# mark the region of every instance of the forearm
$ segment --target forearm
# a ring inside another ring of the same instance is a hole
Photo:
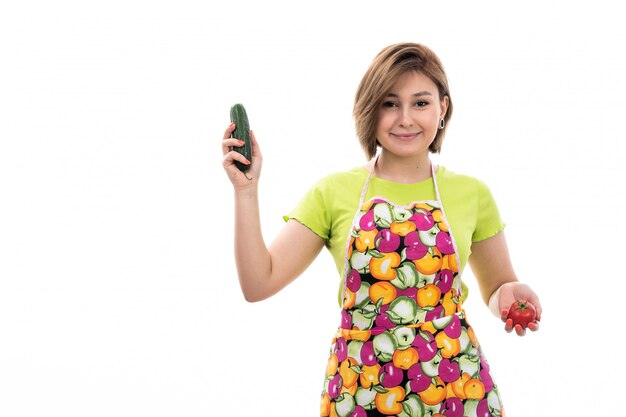
[[[255,301],[265,298],[271,273],[271,257],[262,235],[260,220],[258,194],[256,186],[243,190],[235,190],[235,237],[234,241],[235,247],[235,258],[241,289],[247,301]]]

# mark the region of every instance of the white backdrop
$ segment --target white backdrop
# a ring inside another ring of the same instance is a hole
[[[435,159],[452,170],[480,177],[491,187],[507,225],[506,234],[517,274],[540,294],[545,308],[541,331],[522,338],[507,333],[483,305],[469,267],[463,276],[471,291],[466,308],[490,362],[509,416],[615,415],[624,375],[622,328],[624,204],[624,157],[625,31],[614,3],[580,2],[444,2],[435,6],[424,2],[251,2],[154,1],[61,2],[23,1],[0,9],[0,416],[316,416],[328,346],[340,319],[336,296],[338,276],[327,251],[296,282],[265,302],[249,304],[241,296],[233,259],[233,192],[221,165],[220,138],[229,121],[228,110],[234,102],[244,102],[265,157],[260,193],[263,230],[268,244],[283,225],[282,217],[318,177],[366,162],[354,134],[351,112],[355,88],[374,54],[390,43],[414,41],[426,44],[440,56],[448,73],[455,108],[442,154]]]

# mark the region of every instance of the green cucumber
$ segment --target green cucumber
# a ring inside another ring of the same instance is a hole
[[[230,110],[230,116],[231,122],[235,123],[236,128],[232,133],[232,137],[240,140],[244,142],[244,145],[240,147],[233,147],[233,149],[243,155],[247,160],[252,162],[252,150],[250,128],[248,117],[245,109],[242,104],[237,103],[232,106]],[[250,166],[235,160],[236,167],[241,171],[245,173],[249,170]]]

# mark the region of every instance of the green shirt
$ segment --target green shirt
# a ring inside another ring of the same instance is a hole
[[[352,222],[358,207],[361,193],[370,172],[363,167],[357,167],[350,170],[331,174],[318,181],[303,197],[294,209],[284,217],[285,221],[295,219],[311,230],[323,239],[334,260],[341,279],[338,296],[341,305],[346,244]],[[505,225],[502,221],[494,199],[486,184],[475,178],[454,173],[439,165],[436,176],[443,206],[459,252],[460,264],[459,274],[463,271],[471,252],[471,244],[491,237],[503,230]],[[437,199],[432,178],[413,184],[396,183],[372,176],[364,201],[377,196],[382,197],[399,205],[407,205],[415,201]],[[463,284],[463,299],[467,297],[467,287]]]

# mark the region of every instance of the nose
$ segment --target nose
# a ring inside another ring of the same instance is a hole
[[[399,119],[399,124],[404,127],[409,127],[413,125],[413,121],[411,113],[411,109],[408,107],[403,107],[399,115],[400,121]]]

